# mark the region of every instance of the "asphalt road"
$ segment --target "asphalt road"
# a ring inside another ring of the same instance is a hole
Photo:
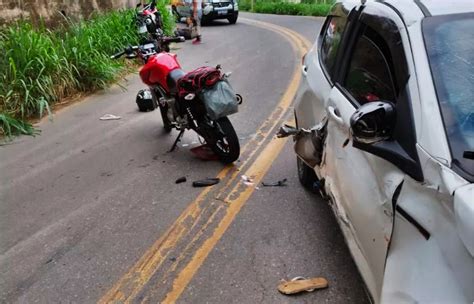
[[[164,301],[186,303],[366,303],[367,299],[362,282],[329,207],[320,197],[303,189],[298,183],[291,141],[286,141],[280,154],[273,125],[291,117],[291,108],[283,112],[278,103],[287,97],[300,57],[293,43],[279,32],[243,19],[255,19],[288,28],[312,42],[318,33],[323,19],[314,18],[241,14],[242,19],[234,26],[221,21],[203,29],[203,44],[194,46],[187,42],[175,50],[185,70],[201,66],[221,64],[225,70],[232,71],[231,84],[245,98],[239,113],[230,117],[244,147],[241,159],[232,167],[225,167],[219,163],[198,160],[188,150],[196,144],[197,137],[188,131],[176,152],[166,153],[176,136],[162,133],[159,112],[139,113],[134,102],[136,91],[143,87],[136,75],[129,76],[122,84],[127,90],[117,86],[91,96],[56,113],[52,122],[44,119],[39,125],[42,135],[35,137],[20,137],[0,148],[0,301],[7,303],[85,303],[122,301],[154,303]],[[297,276],[324,276],[329,282],[329,288],[291,297],[281,295],[276,288],[281,279],[290,279]],[[256,182],[287,179],[287,187],[244,186],[240,177],[246,172],[252,173]],[[192,187],[190,181],[219,175],[224,179],[210,191]],[[100,121],[99,117],[107,113],[121,116],[120,120]],[[181,176],[187,176],[187,183],[177,185],[174,181]]]

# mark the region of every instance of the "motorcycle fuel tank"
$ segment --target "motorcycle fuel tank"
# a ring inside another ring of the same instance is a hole
[[[149,58],[147,62],[139,72],[141,78],[144,83],[150,86],[159,84],[164,88],[169,91],[167,83],[167,77],[170,72],[176,69],[182,69],[176,58],[178,56],[175,54],[161,52],[161,53],[154,55]]]

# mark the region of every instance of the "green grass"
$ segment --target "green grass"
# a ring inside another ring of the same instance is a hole
[[[38,134],[39,130],[35,129],[30,123],[17,119],[12,118],[12,117],[6,114],[0,114],[0,134],[4,134],[5,136],[10,137],[22,134],[33,135]]]
[[[296,3],[282,2],[281,0],[269,1],[256,0],[254,4],[254,8],[253,12],[260,13],[286,15],[316,16],[326,16],[329,12],[332,5],[331,1],[306,0],[301,3]],[[240,2],[240,9],[244,11],[250,11],[251,7],[250,0],[245,0]]]
[[[68,22],[53,30],[48,29],[43,25],[35,27],[28,21],[19,21],[11,25],[0,28],[0,48],[3,52],[0,61],[0,133],[9,136],[17,134],[34,134],[34,129],[26,122],[28,118],[39,117],[50,112],[50,108],[61,99],[82,92],[89,92],[104,88],[114,81],[131,66],[123,60],[110,60],[110,55],[130,44],[134,44],[138,42],[137,30],[133,22],[134,10],[125,10],[96,15],[85,21],[75,22]],[[174,26],[173,19],[165,8],[165,1],[160,1],[159,8],[163,16],[165,27],[165,32],[171,33]]]
[[[161,13],[163,21],[164,32],[168,35],[172,35],[175,29],[176,24],[174,16],[170,13],[166,7],[167,4],[168,6],[169,1],[160,0],[157,4],[157,8]]]

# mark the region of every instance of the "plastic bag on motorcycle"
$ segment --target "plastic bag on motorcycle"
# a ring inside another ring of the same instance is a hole
[[[215,120],[238,112],[238,102],[236,94],[231,86],[227,80],[222,80],[217,82],[214,86],[205,88],[201,91],[199,95],[205,106],[208,114],[211,119]]]

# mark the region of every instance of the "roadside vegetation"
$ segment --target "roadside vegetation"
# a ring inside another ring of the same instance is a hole
[[[315,16],[326,16],[328,13],[334,1],[330,0],[304,0],[300,3],[296,3],[288,2],[280,0],[255,0],[254,5],[253,12],[258,13],[285,15]],[[239,4],[241,10],[246,11],[251,11],[251,0],[241,0]]]
[[[0,48],[3,52],[0,61],[0,135],[10,136],[21,134],[35,135],[36,130],[28,123],[28,119],[42,116],[51,112],[52,107],[62,99],[74,96],[82,92],[90,92],[107,87],[126,72],[130,71],[131,65],[122,60],[111,60],[109,56],[127,45],[138,41],[137,31],[133,20],[134,10],[122,10],[93,16],[87,20],[75,22],[68,20],[54,29],[49,29],[43,24],[34,27],[31,22],[23,20],[0,28]],[[165,1],[160,1],[158,7],[163,14],[166,32],[171,33],[174,26],[173,18],[165,8]]]

